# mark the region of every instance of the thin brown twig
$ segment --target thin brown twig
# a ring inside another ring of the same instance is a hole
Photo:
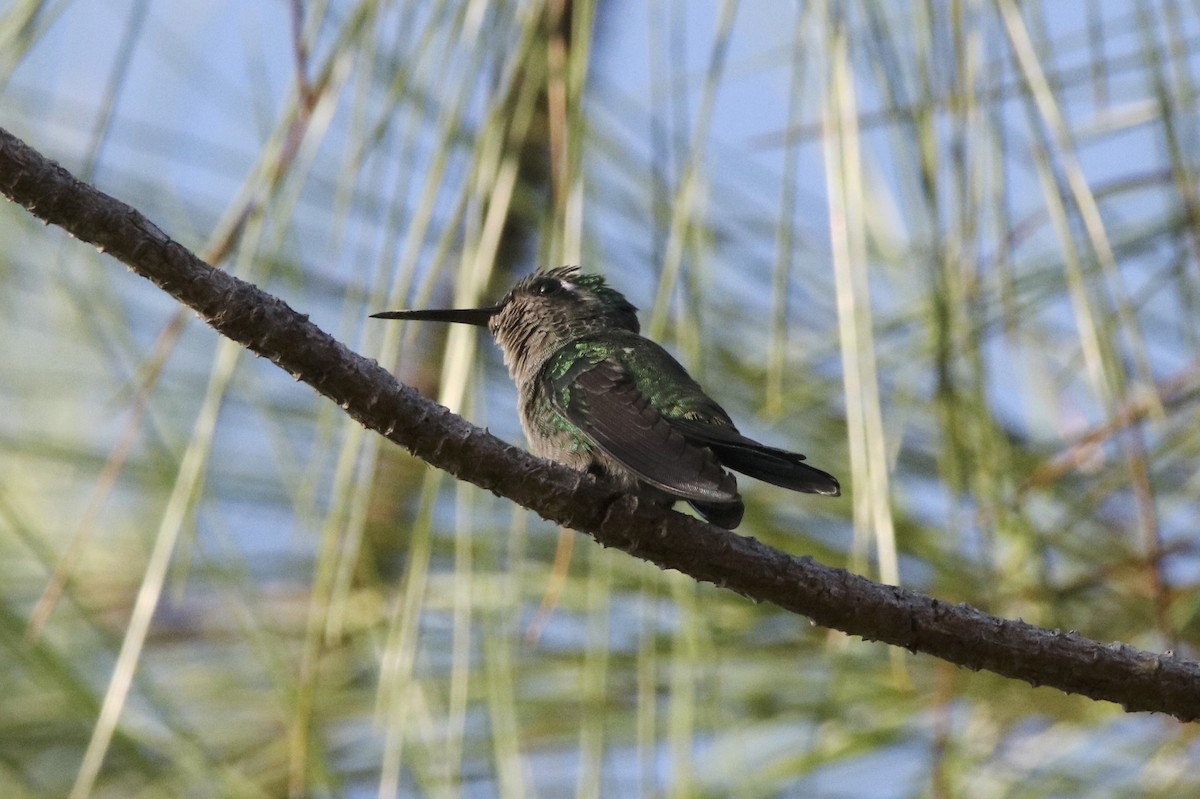
[[[1200,396],[1200,359],[1181,370],[1169,379],[1158,382],[1155,388],[1157,403],[1149,395],[1132,400],[1119,407],[1109,420],[1075,437],[1064,449],[1035,468],[1017,494],[1055,482],[1068,473],[1093,459],[1097,447],[1117,434],[1151,415],[1159,405],[1165,410],[1173,409]]]
[[[307,112],[311,112],[315,104],[316,94],[308,77],[309,67],[309,53],[308,46],[304,38],[304,17],[303,0],[290,0],[289,13],[294,65],[298,94],[301,101],[301,107]]]

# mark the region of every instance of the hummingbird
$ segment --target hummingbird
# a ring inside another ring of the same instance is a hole
[[[448,322],[487,327],[503,352],[505,364],[518,389],[518,412],[530,447],[536,455],[606,479],[643,500],[669,508],[677,500],[687,501],[705,520],[731,530],[742,521],[744,506],[731,470],[796,491],[839,497],[840,485],[834,476],[804,463],[806,456],[766,445],[742,435],[724,409],[706,393],[677,360],[660,345],[640,335],[637,309],[599,275],[582,272],[574,266],[537,271],[522,279],[496,305],[467,309],[407,310],[376,313],[373,318]]]

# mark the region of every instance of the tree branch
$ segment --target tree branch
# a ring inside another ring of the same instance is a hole
[[[0,191],[37,217],[99,247],[188,306],[217,331],[271,361],[343,407],[354,419],[437,467],[527,507],[547,519],[593,536],[603,545],[805,616],[823,626],[935,656],[959,665],[1120,704],[1130,711],[1158,711],[1188,722],[1200,718],[1200,663],[1168,654],[1153,654],[1120,643],[1102,644],[1082,636],[995,617],[965,605],[951,605],[909,589],[877,584],[857,575],[794,556],[683,515],[646,507],[581,473],[536,458],[496,438],[399,383],[377,363],[352,352],[279,299],[203,262],[131,207],[89,186],[0,128]]]

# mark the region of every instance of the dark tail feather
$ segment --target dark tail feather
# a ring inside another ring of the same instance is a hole
[[[840,484],[834,476],[802,462],[803,456],[763,445],[753,448],[743,444],[723,445],[719,443],[709,443],[710,447],[714,450],[723,466],[763,481],[796,491],[832,496],[840,496]]]
[[[744,436],[731,427],[716,426],[685,419],[671,419],[670,423],[695,444],[709,447],[717,457],[723,467],[739,472],[763,481],[796,491],[832,496],[840,496],[840,485],[834,476],[804,463],[805,457],[801,454],[765,445]]]

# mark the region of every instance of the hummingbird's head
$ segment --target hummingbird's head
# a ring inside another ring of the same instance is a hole
[[[487,323],[504,354],[506,363],[515,378],[532,377],[548,357],[567,343],[593,333],[615,330],[639,331],[636,309],[622,294],[608,286],[602,276],[580,272],[578,267],[570,266],[535,272],[518,282],[501,301]]]
[[[568,266],[535,272],[519,281],[496,306],[471,309],[396,311],[372,314],[377,318],[456,322],[488,327],[502,350],[511,374],[518,380],[531,379],[548,357],[569,342],[594,333],[615,330],[639,331],[636,309],[622,294],[608,286],[602,276],[580,272],[578,267]]]

